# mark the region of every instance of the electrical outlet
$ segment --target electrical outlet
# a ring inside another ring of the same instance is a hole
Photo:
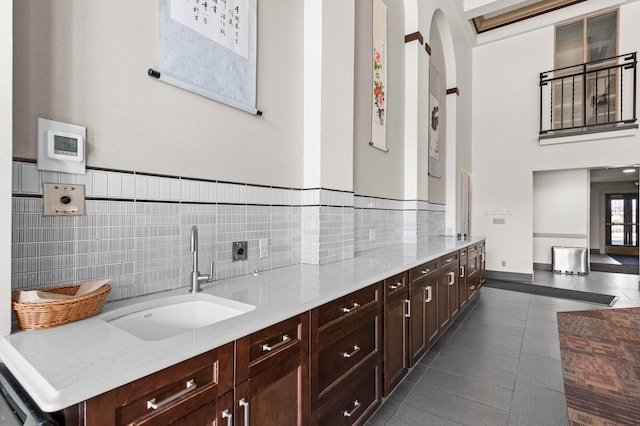
[[[375,229],[370,229],[369,232],[369,241],[375,241],[376,237],[375,233]]]
[[[505,218],[500,217],[497,217],[493,218],[493,224],[499,224],[504,225],[505,223]]]
[[[238,242],[233,242],[232,245],[232,260],[235,261],[243,260],[247,260],[248,251],[247,248],[247,241],[242,241]]]
[[[260,258],[264,258],[269,256],[269,239],[260,239],[259,242],[259,256]]]
[[[501,261],[501,266],[504,267],[506,267],[506,261],[504,260]]]

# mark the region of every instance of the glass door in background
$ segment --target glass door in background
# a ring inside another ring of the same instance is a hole
[[[629,194],[606,194],[606,201],[605,231],[606,245],[605,252],[608,254],[614,254],[638,256],[639,230],[639,222],[638,194],[633,193]]]

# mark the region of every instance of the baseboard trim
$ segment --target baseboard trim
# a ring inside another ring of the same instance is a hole
[[[503,281],[510,281],[526,283],[533,283],[533,274],[519,273],[486,270],[485,275],[486,278],[491,279]]]

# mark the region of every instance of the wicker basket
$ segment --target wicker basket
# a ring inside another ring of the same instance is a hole
[[[70,299],[51,302],[35,303],[24,303],[13,300],[12,307],[16,311],[20,327],[25,330],[33,330],[44,329],[58,326],[90,317],[99,313],[102,309],[106,298],[111,288],[108,282],[96,290],[90,293]],[[74,296],[80,285],[74,285],[46,289],[45,292]]]

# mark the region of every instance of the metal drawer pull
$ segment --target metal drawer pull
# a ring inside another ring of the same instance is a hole
[[[405,302],[406,310],[405,316],[406,318],[410,318],[411,316],[411,304],[410,300],[406,299],[403,301]]]
[[[230,412],[229,409],[224,409],[226,410],[222,411],[222,417],[223,419],[227,419],[227,426],[233,426],[233,421],[232,423],[233,416]]]
[[[361,404],[358,400],[355,400],[353,403],[353,408],[350,410],[344,410],[343,412],[343,416],[346,417],[350,417],[360,408]]]
[[[271,351],[276,349],[290,342],[291,338],[287,335],[283,335],[281,341],[277,343],[272,346],[269,346],[269,344],[263,344],[261,349],[265,352]]]
[[[390,285],[389,288],[391,290],[395,290],[402,287],[403,285],[403,283],[401,282],[399,282],[394,285]]]
[[[358,352],[361,350],[360,346],[354,344],[353,349],[350,353],[344,352],[343,353],[343,358],[350,358]]]
[[[431,286],[427,286],[425,289],[427,292],[427,296],[425,301],[426,303],[430,303],[432,300],[432,288]]]
[[[464,278],[465,276],[465,266],[460,266],[460,278]]]
[[[351,307],[350,308],[344,307],[340,308],[343,313],[349,313],[356,309],[360,307],[360,304],[356,303],[358,302],[353,302]]]
[[[186,387],[184,390],[180,391],[173,395],[157,403],[156,402],[156,398],[147,401],[147,409],[151,409],[155,410],[162,407],[167,405],[174,401],[195,390],[196,388],[195,380],[193,379],[186,382]]]
[[[431,272],[431,269],[427,268],[425,269],[420,271],[422,275],[423,274],[424,275],[425,274],[429,274],[427,273]]]
[[[475,290],[475,285],[474,287],[473,285],[469,287],[471,290]]]
[[[249,426],[249,402],[245,401],[247,400],[243,398],[239,400],[239,406],[244,408],[244,426]]]
[[[448,276],[448,285],[451,286],[455,283],[455,273],[452,271],[447,274]]]
[[[453,261],[454,260],[453,256],[452,258],[446,259],[446,263],[449,263]]]

